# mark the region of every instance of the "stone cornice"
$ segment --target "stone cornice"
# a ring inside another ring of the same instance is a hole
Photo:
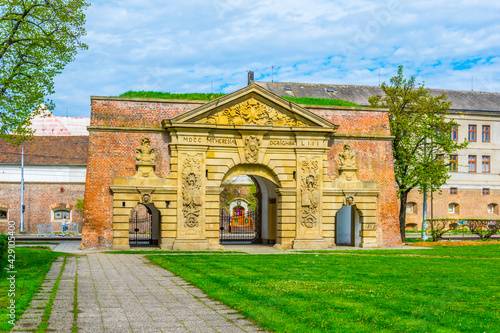
[[[159,128],[143,128],[125,127],[121,127],[101,126],[88,126],[87,129],[90,132],[128,132],[149,133],[156,133],[160,132],[162,133],[166,133],[165,129]]]

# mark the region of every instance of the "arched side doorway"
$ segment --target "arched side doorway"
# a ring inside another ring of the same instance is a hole
[[[132,209],[129,222],[129,246],[158,246],[159,242],[160,217],[159,210],[152,203],[145,204],[140,203]]]
[[[357,209],[353,206],[343,205],[338,211],[335,218],[335,242],[337,246],[354,246],[358,247],[361,243],[361,218],[359,213]]]

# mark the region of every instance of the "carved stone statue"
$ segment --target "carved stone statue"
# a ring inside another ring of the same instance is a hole
[[[353,151],[352,152],[351,147],[349,144],[345,144],[343,148],[343,152],[339,153],[339,163],[340,167],[355,167],[355,155]]]
[[[142,138],[142,142],[141,146],[137,147],[136,150],[136,159],[138,162],[149,163],[154,163],[155,157],[154,152],[154,148],[150,146],[150,139],[146,137]]]
[[[249,135],[245,140],[245,154],[246,162],[249,163],[256,163],[258,159],[258,155],[260,143],[260,139],[258,138],[254,135]]]

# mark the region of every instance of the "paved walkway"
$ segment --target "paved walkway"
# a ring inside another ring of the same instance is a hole
[[[73,327],[78,327],[79,333],[121,332],[203,332],[255,332],[261,330],[232,309],[207,297],[202,291],[166,270],[148,263],[146,259],[140,255],[128,255],[94,253],[79,257],[68,257],[65,261],[58,259],[53,265],[44,282],[40,291],[34,298],[30,306],[13,328],[12,332],[32,332],[41,325],[47,325],[47,331],[60,332],[72,332]],[[50,305],[49,298],[55,292],[50,318],[47,323],[43,323],[42,318],[43,313]],[[53,290],[58,283],[58,290]],[[74,293],[77,289],[76,300]]]

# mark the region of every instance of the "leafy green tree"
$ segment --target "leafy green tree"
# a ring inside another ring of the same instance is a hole
[[[372,107],[389,108],[389,119],[391,134],[395,137],[392,141],[395,174],[400,202],[399,218],[401,237],[405,241],[405,227],[407,196],[411,190],[417,188],[421,193],[439,191],[441,186],[445,184],[450,175],[448,173],[451,163],[449,159],[450,155],[467,146],[467,142],[460,143],[452,140],[450,134],[452,129],[459,126],[455,121],[446,116],[451,105],[444,93],[438,96],[431,96],[428,90],[422,84],[416,85],[415,78],[405,79],[402,66],[399,66],[397,75],[390,79],[390,86],[384,82],[381,87],[386,96],[375,95],[368,99]]]
[[[78,49],[86,49],[87,45],[81,42],[80,38],[85,35],[84,25],[85,21],[84,9],[90,5],[82,0],[0,0],[0,136],[12,142],[18,142],[33,133],[29,128],[32,116],[40,112],[42,105],[53,110],[54,104],[47,96],[54,93],[54,77],[62,71],[66,64],[74,60]]]

